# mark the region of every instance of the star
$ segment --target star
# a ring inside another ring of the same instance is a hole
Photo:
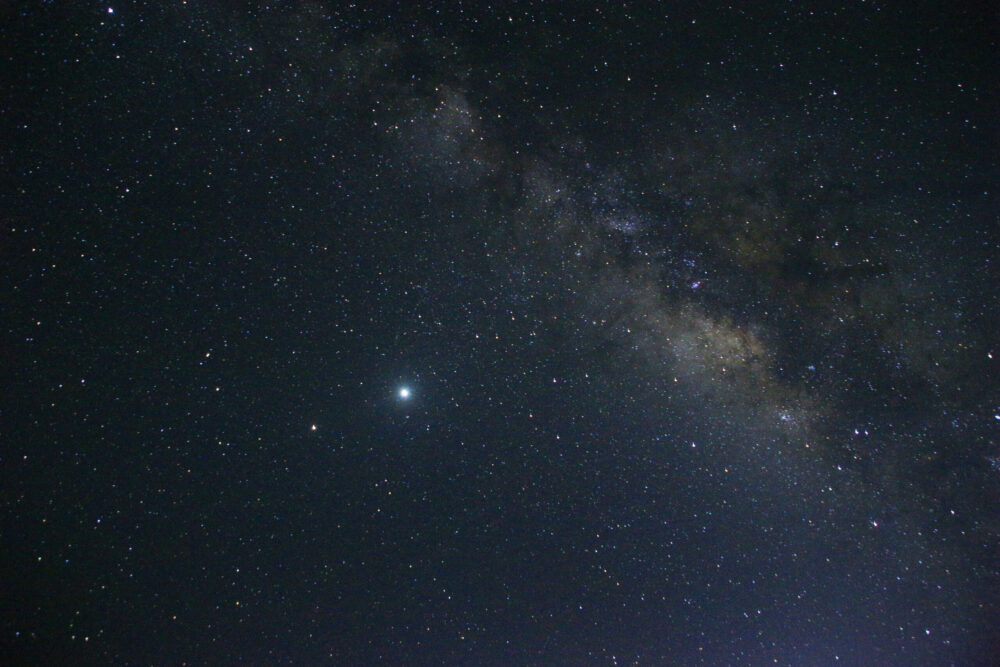
[[[401,387],[398,391],[399,398],[404,399],[408,399],[411,395],[411,390],[407,387]]]

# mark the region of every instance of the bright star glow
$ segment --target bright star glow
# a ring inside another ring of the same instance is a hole
[[[409,398],[411,394],[410,389],[406,387],[401,387],[398,392],[399,397],[403,399]]]

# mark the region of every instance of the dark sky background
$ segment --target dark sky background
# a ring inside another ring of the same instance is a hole
[[[997,9],[989,2],[513,3],[7,2],[0,10],[0,146],[3,278],[0,437],[0,649],[5,663],[152,664],[990,665],[1000,649],[1000,356]]]

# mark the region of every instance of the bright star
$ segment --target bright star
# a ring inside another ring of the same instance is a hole
[[[410,389],[406,387],[399,388],[398,394],[400,398],[405,399],[409,398],[411,394]]]

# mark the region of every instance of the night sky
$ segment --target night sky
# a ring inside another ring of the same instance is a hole
[[[992,3],[926,1],[373,3],[168,1],[164,2],[6,2],[0,10],[0,199],[3,284],[0,427],[0,655],[4,663],[519,665],[991,665],[1000,649],[1000,178],[998,14]]]

